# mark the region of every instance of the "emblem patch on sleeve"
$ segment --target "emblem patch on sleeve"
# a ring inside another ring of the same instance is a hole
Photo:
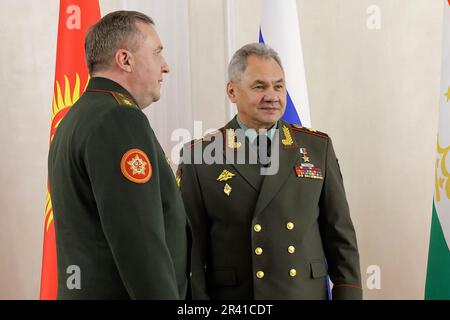
[[[120,166],[122,174],[126,177],[125,178],[135,183],[141,184],[145,183],[149,181],[152,175],[152,167],[149,159],[147,155],[142,150],[138,149],[131,149],[124,154],[121,160]]]

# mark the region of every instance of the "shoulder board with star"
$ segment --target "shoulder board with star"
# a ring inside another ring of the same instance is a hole
[[[324,133],[312,128],[309,128],[294,124],[291,124],[291,129],[298,132],[303,132],[312,135],[320,137],[326,139],[330,138],[329,137],[326,133]]]
[[[122,105],[134,108],[140,110],[136,103],[130,98],[123,94],[118,92],[111,91],[111,93],[119,105]]]
[[[106,93],[111,94],[115,101],[120,105],[126,106],[139,110],[141,109],[138,106],[132,99],[125,95],[121,93],[113,91],[108,90],[88,89],[87,92]]]
[[[193,140],[187,144],[191,148],[198,144],[198,143],[205,142],[213,141],[213,138],[218,135],[221,134],[222,134],[222,129],[218,129],[220,130],[216,130],[198,139]]]

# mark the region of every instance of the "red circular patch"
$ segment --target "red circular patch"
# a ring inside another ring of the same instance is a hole
[[[142,150],[138,149],[131,149],[124,154],[121,160],[120,167],[123,174],[127,179],[133,182],[141,184],[145,183],[149,181],[152,175],[152,167],[148,157]]]

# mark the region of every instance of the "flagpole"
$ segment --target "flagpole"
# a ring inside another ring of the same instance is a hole
[[[228,81],[228,74],[227,70],[228,68],[228,64],[235,50],[235,0],[224,0],[224,9],[225,39],[226,62],[225,67],[225,83],[229,82]],[[228,120],[230,120],[236,115],[234,104],[230,102],[227,96],[225,94],[226,115]]]

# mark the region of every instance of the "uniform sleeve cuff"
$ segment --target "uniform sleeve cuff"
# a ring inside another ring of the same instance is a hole
[[[362,300],[362,288],[359,286],[347,284],[340,284],[334,286],[332,292],[332,299],[335,300]]]

